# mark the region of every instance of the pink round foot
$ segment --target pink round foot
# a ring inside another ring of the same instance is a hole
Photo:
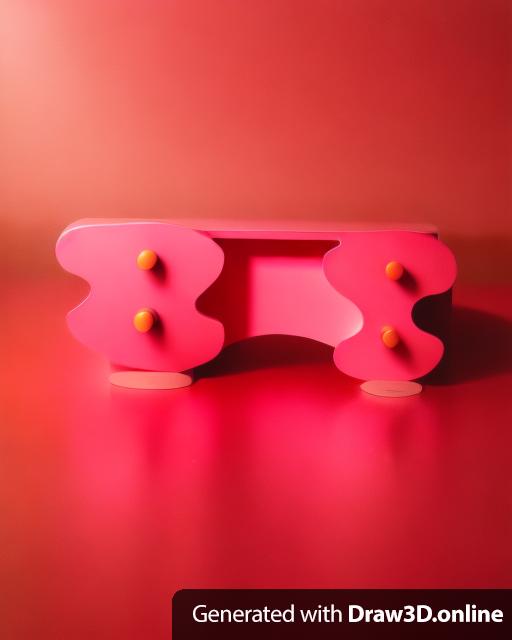
[[[110,374],[109,379],[110,383],[116,386],[134,389],[161,390],[182,388],[190,385],[193,381],[192,377],[189,373],[169,372],[145,371],[118,371]]]
[[[370,381],[367,381],[361,384],[361,389],[367,393],[372,395],[384,397],[405,397],[419,394],[422,390],[422,385],[418,383],[410,381],[397,381],[374,380]]]

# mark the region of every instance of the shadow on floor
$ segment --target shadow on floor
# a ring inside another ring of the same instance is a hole
[[[484,378],[494,375],[512,371],[512,322],[494,314],[489,313],[470,308],[455,306],[453,310],[450,325],[450,333],[445,356],[439,366],[430,374],[424,378],[422,382],[436,385],[460,383]]]
[[[204,364],[194,370],[198,378],[222,376],[222,375],[275,367],[304,364],[330,363],[335,366],[332,360],[332,347],[310,339],[295,336],[279,335],[270,335],[250,338],[230,345],[223,350],[215,359]]]

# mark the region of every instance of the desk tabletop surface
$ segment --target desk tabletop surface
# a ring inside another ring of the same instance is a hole
[[[84,226],[124,224],[129,223],[137,224],[142,223],[166,223],[185,227],[204,232],[215,238],[268,239],[284,240],[301,239],[322,240],[335,239],[346,233],[381,231],[400,231],[430,234],[437,234],[437,229],[434,225],[424,224],[408,224],[395,222],[385,223],[350,223],[334,220],[264,219],[257,219],[187,218],[172,217],[164,219],[114,218],[89,218],[78,220],[67,227],[66,231]]]

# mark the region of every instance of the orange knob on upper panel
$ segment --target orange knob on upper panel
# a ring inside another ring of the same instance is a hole
[[[133,324],[136,330],[141,333],[145,333],[151,330],[154,325],[156,321],[156,317],[152,310],[147,308],[145,308],[140,310],[134,315],[133,320]]]
[[[390,261],[385,268],[385,273],[387,277],[391,280],[399,280],[403,276],[404,270],[403,266],[399,262],[395,261]]]
[[[137,259],[137,265],[139,269],[144,270],[150,270],[154,268],[158,260],[158,256],[153,250],[149,249],[144,249],[138,254]]]
[[[400,338],[398,333],[393,327],[387,326],[383,326],[381,332],[381,338],[384,345],[389,348],[394,348],[400,343]]]

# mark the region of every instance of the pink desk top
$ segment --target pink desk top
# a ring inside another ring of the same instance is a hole
[[[384,225],[380,223],[349,224],[336,221],[320,220],[253,220],[209,218],[172,218],[150,220],[133,218],[88,218],[79,220],[68,226],[64,232],[82,226],[119,224],[124,223],[167,223],[206,232],[211,238],[222,238],[296,240],[300,239],[323,240],[336,239],[345,233],[354,232],[383,231],[404,231],[428,234],[437,234],[437,229],[434,225],[418,224],[391,223]]]

